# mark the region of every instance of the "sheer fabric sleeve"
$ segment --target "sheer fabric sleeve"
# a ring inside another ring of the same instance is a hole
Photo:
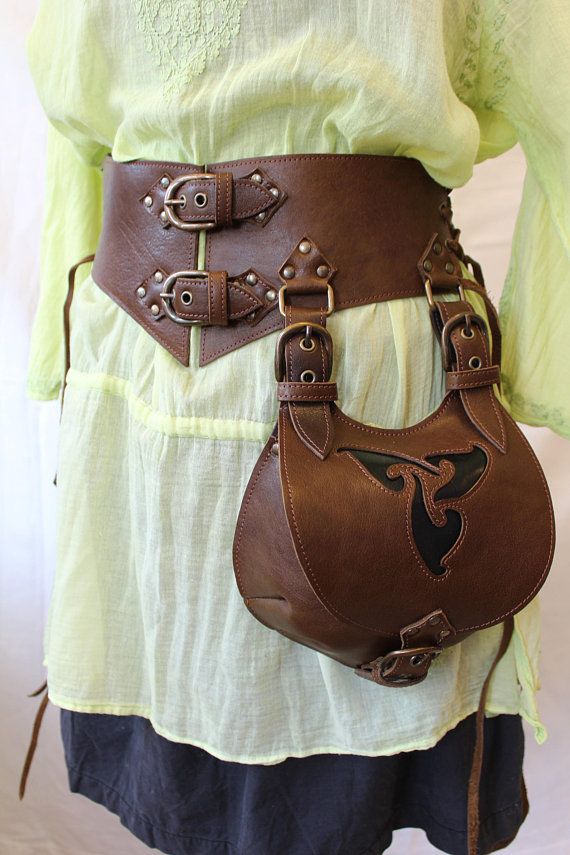
[[[532,0],[493,0],[484,6],[474,108],[482,131],[478,161],[507,150],[518,140],[525,154],[527,169],[512,245],[510,263],[500,305],[504,342],[503,365],[503,394],[514,418],[530,425],[546,425],[558,433],[570,438],[570,5],[559,0],[537,3]]]
[[[102,172],[97,166],[89,165],[78,153],[73,143],[50,124],[48,128],[46,173],[40,258],[40,277],[38,302],[33,320],[27,374],[27,394],[31,399],[46,400],[57,398],[62,384],[64,369],[63,307],[67,291],[67,274],[70,267],[82,257],[95,251],[101,225],[102,203]],[[89,271],[88,265],[78,270],[76,279],[78,286]]]

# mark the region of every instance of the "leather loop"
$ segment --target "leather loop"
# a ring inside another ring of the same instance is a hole
[[[500,383],[500,367],[497,365],[492,365],[485,368],[478,368],[456,371],[446,371],[446,392],[455,389],[476,388]]]
[[[336,382],[289,382],[286,381],[278,383],[277,392],[278,401],[335,401],[338,397]]]

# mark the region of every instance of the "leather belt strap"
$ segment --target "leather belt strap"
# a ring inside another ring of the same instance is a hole
[[[450,214],[449,191],[434,181],[416,159],[375,155],[306,154],[253,158],[203,165],[138,160],[121,163],[107,157],[104,163],[104,205],[102,230],[92,272],[94,281],[184,365],[189,363],[189,325],[200,324],[200,366],[284,326],[284,315],[279,310],[279,290],[295,283],[300,262],[312,265],[311,278],[329,287],[335,310],[386,300],[425,295],[424,284],[417,268],[420,257],[433,289],[456,291],[461,271]],[[204,270],[198,270],[199,231],[204,231]]]

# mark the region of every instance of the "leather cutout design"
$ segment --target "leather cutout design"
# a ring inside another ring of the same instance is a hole
[[[413,477],[414,485],[411,508],[412,531],[418,552],[430,571],[436,575],[443,575],[448,569],[443,559],[453,548],[460,536],[462,529],[462,515],[445,501],[461,497],[474,487],[483,475],[487,465],[487,458],[481,447],[475,447],[469,453],[428,456],[425,461],[432,466],[406,460],[400,457],[353,449],[343,449],[339,451],[350,451],[366,468],[376,478],[388,489],[398,493],[404,489],[406,478]]]

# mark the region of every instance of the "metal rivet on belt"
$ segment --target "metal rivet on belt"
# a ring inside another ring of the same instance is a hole
[[[163,275],[161,271],[156,271],[154,275],[154,278],[157,283],[161,283],[163,280]]]
[[[429,272],[432,270],[433,266],[432,262],[428,259],[426,259],[423,263],[423,267],[425,271]]]
[[[301,253],[306,254],[310,252],[311,250],[311,245],[309,241],[304,240],[299,244],[298,248]]]
[[[322,278],[326,278],[329,274],[329,267],[325,265],[319,265],[317,268],[316,272],[318,277]]]
[[[169,186],[170,182],[168,178],[169,177],[164,176],[163,178],[162,176],[160,183],[163,188],[167,188]]]
[[[272,302],[276,299],[277,295],[276,291],[272,289],[267,291],[265,296],[268,301]]]
[[[143,286],[139,286],[136,292],[138,297],[143,299],[146,295],[146,290]]]
[[[272,188],[269,188],[269,192],[276,198],[280,197],[279,196],[279,192],[278,188],[274,187],[270,187]]]
[[[255,173],[251,175],[251,180],[257,182],[255,183],[260,183],[262,182],[262,178],[260,174],[256,173]]]
[[[441,254],[442,250],[442,246],[440,242],[435,242],[433,245],[433,250],[434,254],[438,255]]]
[[[152,196],[148,195],[144,198],[144,204],[147,208],[148,207],[152,206],[153,202]]]
[[[453,274],[455,271],[455,267],[452,262],[447,262],[445,266],[445,269],[448,274]]]
[[[160,220],[164,223],[168,222],[168,216],[166,212],[167,211],[162,210],[160,214]]]
[[[261,222],[265,220],[266,216],[266,212],[263,211],[259,213],[255,216],[256,221]]]
[[[157,304],[153,304],[151,307],[151,311],[152,315],[156,316],[160,313],[160,309],[158,305]]]
[[[438,624],[440,623],[440,619],[439,617],[434,615],[429,619],[428,624],[433,626]]]
[[[282,274],[285,279],[290,279],[294,278],[295,274],[295,269],[292,265],[288,265],[283,268]]]
[[[256,285],[258,281],[257,276],[253,273],[248,273],[246,277],[246,283],[251,286],[252,286]]]

